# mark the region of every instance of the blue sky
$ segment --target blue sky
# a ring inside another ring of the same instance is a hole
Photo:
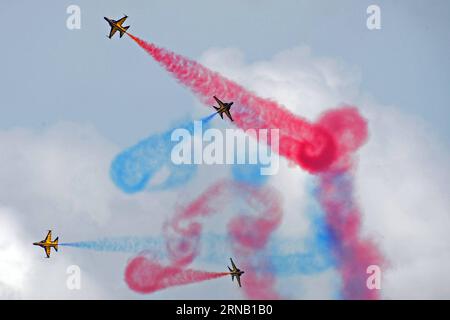
[[[360,72],[362,90],[369,92],[382,104],[395,106],[424,119],[440,135],[446,138],[450,137],[447,123],[450,115],[448,104],[450,97],[450,43],[448,39],[450,3],[444,0],[422,1],[259,1],[134,1],[130,4],[119,1],[47,1],[43,3],[27,1],[1,2],[0,18],[9,31],[2,34],[3,45],[0,54],[2,98],[0,128],[19,126],[39,128],[64,120],[93,124],[104,135],[121,145],[128,145],[148,133],[150,129],[161,129],[189,113],[194,102],[187,91],[180,87],[128,39],[107,39],[108,28],[102,16],[119,17],[123,12],[129,15],[130,32],[195,59],[211,47],[235,47],[240,49],[248,62],[269,59],[277,52],[301,45],[310,46],[314,55],[320,57],[332,57]],[[366,28],[366,8],[374,2],[381,7],[382,30],[370,31]],[[68,30],[65,25],[67,17],[66,9],[69,4],[78,4],[81,9],[81,30]]]
[[[50,260],[42,258],[42,251],[30,245],[51,228],[65,242],[129,237],[158,239],[166,219],[173,216],[177,206],[189,203],[219,179],[242,176],[241,167],[198,166],[185,184],[169,190],[149,190],[129,195],[118,188],[110,176],[111,162],[120,152],[150,136],[156,137],[184,121],[203,118],[211,113],[127,37],[107,39],[109,28],[103,16],[116,18],[128,13],[129,31],[142,38],[202,62],[263,96],[295,104],[285,106],[300,116],[314,116],[341,103],[356,103],[369,124],[370,139],[358,152],[355,163],[355,198],[361,207],[364,234],[372,235],[391,264],[384,277],[382,298],[450,298],[449,207],[449,161],[450,41],[450,2],[445,0],[417,1],[373,1],[359,0],[323,1],[283,0],[177,1],[173,0],[135,1],[19,1],[0,1],[0,17],[4,28],[0,57],[1,116],[0,121],[0,238],[0,256],[9,258],[0,260],[0,297],[51,298],[242,298],[227,279],[175,288],[149,296],[141,296],[131,292],[122,279],[130,253],[107,253],[64,247]],[[282,193],[283,219],[275,235],[281,239],[300,239],[287,248],[305,258],[315,258],[316,251],[308,249],[308,243],[317,238],[310,210],[311,190],[307,187],[316,180],[302,170],[281,160],[279,174],[261,181]],[[332,266],[313,275],[277,279],[278,288],[289,291],[288,297],[315,298],[336,298],[340,288],[338,271]],[[72,264],[81,265],[83,272],[83,290],[75,292],[66,288],[66,267]],[[231,209],[223,215],[204,222],[207,233],[225,235]],[[375,3],[381,7],[381,30],[369,31],[366,26],[366,7]],[[67,7],[75,3],[81,7],[81,30],[66,29]],[[226,265],[196,262],[195,268],[221,271]],[[43,289],[41,285],[42,273],[52,274],[51,283]],[[210,126],[230,126],[216,117]]]

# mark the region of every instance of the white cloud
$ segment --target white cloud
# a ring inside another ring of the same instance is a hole
[[[218,49],[210,49],[203,54],[200,60],[207,66],[219,72],[265,98],[272,98],[302,116],[310,119],[314,118],[323,111],[342,103],[354,101],[357,97],[359,90],[360,76],[358,70],[332,59],[312,57],[310,47],[303,46],[280,52],[268,61],[259,61],[251,63],[246,63],[243,54],[236,48]]]
[[[74,123],[62,123],[43,130],[13,129],[0,131],[0,244],[0,298],[138,298],[142,297],[131,292],[123,281],[123,271],[130,254],[104,253],[85,251],[64,247],[51,259],[44,259],[42,250],[31,245],[33,241],[39,240],[48,228],[54,229],[63,242],[85,240],[108,236],[159,234],[164,219],[173,213],[174,204],[187,202],[224,174],[222,170],[202,168],[188,189],[132,195],[125,195],[113,185],[109,177],[109,166],[119,148],[100,136],[93,127]],[[200,58],[207,65],[263,96],[275,99],[300,116],[314,119],[323,111],[345,102],[358,105],[369,121],[370,139],[359,153],[359,161],[356,177],[356,190],[364,216],[364,233],[375,237],[391,265],[384,273],[382,296],[386,298],[450,298],[450,277],[444,272],[450,268],[449,231],[449,152],[434,135],[432,130],[417,119],[394,108],[381,107],[360,90],[360,72],[332,59],[315,58],[306,46],[282,52],[269,61],[248,63],[238,49],[211,49]],[[299,168],[291,168],[283,159],[279,174],[271,179],[271,184],[282,192],[284,207],[284,220],[277,234],[305,237],[311,232],[306,212],[308,175]],[[279,286],[289,283],[300,290],[287,290],[292,297],[329,298],[334,296],[336,287],[335,271],[330,270],[321,274],[297,277],[280,281]],[[166,290],[149,298],[206,298],[211,297],[234,298],[235,290],[223,278],[217,281]],[[67,267],[72,264],[80,265],[83,274],[82,291],[66,290]],[[213,218],[209,223],[220,224],[221,219]]]
[[[0,232],[0,298],[18,298],[25,285],[25,280],[26,276],[29,271],[29,259],[21,253],[26,249],[22,239],[23,233],[20,227],[15,222],[12,217],[14,213],[8,208],[0,207],[0,224],[2,232]]]
[[[390,268],[385,272],[384,293],[385,298],[405,298],[446,299],[450,298],[450,277],[446,271],[450,269],[450,199],[448,192],[450,186],[449,153],[444,144],[433,133],[433,128],[414,117],[400,112],[396,109],[383,107],[367,101],[365,111],[370,122],[371,141],[361,150],[357,179],[357,190],[363,206],[366,219],[366,230],[375,234],[387,258]]]
[[[367,144],[360,150],[356,178],[356,195],[362,207],[364,225],[363,233],[372,237],[378,242],[390,266],[383,274],[384,278],[382,296],[386,298],[450,298],[450,277],[446,272],[450,267],[450,235],[450,198],[447,193],[450,188],[449,151],[433,132],[433,128],[414,116],[400,111],[405,109],[382,106],[369,97],[368,93],[360,90],[360,76],[358,71],[332,59],[315,58],[307,47],[299,47],[279,53],[270,61],[246,63],[242,53],[236,49],[211,49],[202,55],[202,61],[211,68],[240,83],[263,97],[273,98],[300,116],[313,120],[323,111],[346,103],[357,105],[364,116],[368,119],[370,136]],[[303,227],[298,225],[300,219],[290,216],[306,209],[294,201],[306,202],[305,186],[300,187],[299,183],[305,180],[305,175],[284,166],[273,182],[283,193],[286,211],[285,220],[290,224],[283,224],[281,231],[302,233]]]
[[[115,297],[116,283],[123,283],[123,270],[129,254],[110,255],[60,246],[58,253],[52,252],[52,259],[46,259],[42,249],[32,246],[32,242],[40,240],[45,236],[47,229],[53,229],[53,237],[59,236],[60,243],[96,239],[100,237],[158,233],[167,210],[162,209],[174,200],[164,195],[156,197],[144,194],[133,197],[124,194],[113,185],[109,176],[109,169],[111,161],[119,149],[103,138],[90,126],[71,123],[61,123],[43,130],[13,129],[0,132],[0,229],[0,297],[34,298],[90,298]],[[82,291],[68,291],[66,284],[67,277],[66,268],[73,264],[79,265],[82,272]],[[130,296],[129,289],[121,290],[120,296]]]

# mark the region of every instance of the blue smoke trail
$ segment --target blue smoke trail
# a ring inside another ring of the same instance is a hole
[[[67,243],[60,243],[59,246],[65,246],[98,251],[109,252],[124,252],[133,253],[140,252],[145,250],[149,250],[155,252],[161,251],[161,248],[164,248],[165,243],[164,239],[157,237],[142,237],[127,236],[123,237],[105,238],[91,241],[86,241]]]
[[[193,164],[180,165],[176,165],[170,160],[171,149],[179,142],[171,141],[171,135],[174,129],[179,128],[187,129],[193,136],[194,132],[194,123],[190,121],[160,134],[156,134],[152,135],[133,146],[128,148],[115,157],[111,164],[110,175],[114,183],[123,191],[127,193],[135,193],[145,189],[152,190],[164,190],[170,188],[176,187],[188,182],[196,172],[197,166]],[[166,180],[154,186],[148,186],[149,180],[164,167],[168,169],[169,174]],[[216,114],[215,113],[201,119],[203,127],[207,128],[210,122]]]
[[[299,273],[308,275],[322,272],[332,267],[336,266],[336,262],[332,254],[332,237],[322,216],[316,216],[311,217],[311,226],[313,230],[312,234],[305,239],[298,241],[302,241],[307,249],[306,251],[299,253],[293,253],[282,255],[275,255],[271,258],[272,264],[276,274],[292,274]],[[280,243],[275,242],[268,247],[271,252],[280,252],[281,248]]]
[[[327,254],[326,250],[317,250],[317,247],[310,246],[308,250],[300,252],[296,251],[284,254],[278,253],[285,251],[296,243],[301,243],[302,239],[288,238],[279,239],[275,238],[269,242],[269,252],[275,252],[267,254],[273,266],[273,271],[276,275],[283,276],[287,276],[301,274],[311,274],[321,272],[333,266],[333,262],[327,258]],[[72,247],[103,252],[110,252],[137,253],[145,251],[150,252],[154,257],[162,260],[168,257],[165,247],[165,242],[162,236],[157,236],[153,237],[125,237],[105,238],[92,241],[86,241],[70,243],[61,243],[60,246]],[[229,238],[225,236],[213,234],[204,234],[201,240],[201,248],[196,260],[209,263],[221,264],[228,262],[228,257],[232,255]],[[313,238],[312,241],[322,241]]]
[[[267,180],[269,176],[263,175],[262,176],[260,172],[261,168],[261,164],[236,164],[232,166],[232,176],[236,181],[252,185],[256,185],[259,186],[264,184]]]
[[[307,207],[307,211],[311,222],[312,233],[305,239],[283,239],[285,240],[278,239],[270,242],[262,254],[269,255],[270,267],[270,271],[277,276],[284,276],[298,274],[308,275],[322,272],[336,265],[336,261],[333,258],[331,247],[333,239],[330,231],[324,219],[325,214],[317,201],[316,197],[312,197]],[[269,176],[261,175],[261,163],[249,164],[233,165],[232,170],[232,176],[237,181],[256,186],[263,186],[268,180]],[[307,249],[303,252],[295,252],[283,253],[282,244],[292,247],[296,243],[304,243]],[[317,192],[317,188],[313,184],[307,187],[311,193]],[[248,160],[248,153],[246,157]]]
[[[218,113],[214,113],[210,115],[201,119],[202,123],[205,124],[211,121],[217,114]]]
[[[264,253],[271,263],[271,273],[278,276],[310,275],[322,272],[334,267],[336,263],[332,257],[331,246],[332,239],[325,222],[323,212],[317,208],[313,207],[317,204],[313,203],[311,208],[311,215],[313,232],[306,239],[291,237],[272,236]],[[61,243],[60,246],[64,246],[104,252],[114,252],[137,253],[144,251],[150,252],[154,257],[162,260],[168,258],[165,239],[161,236],[141,237],[128,236],[121,237],[106,238],[90,241],[67,243]],[[199,253],[195,260],[210,263],[221,264],[227,261],[227,257],[232,256],[231,241],[227,235],[209,234],[202,234]],[[301,251],[297,249],[299,243],[304,243],[306,249]]]
[[[153,135],[120,153],[113,161],[111,167],[111,178],[118,187],[125,192],[133,193],[145,190],[162,190],[176,187],[188,182],[195,175],[197,165],[174,165],[170,158],[171,151],[176,142],[171,141],[171,135],[174,128],[162,133]],[[270,269],[275,275],[282,276],[301,274],[308,275],[324,271],[336,265],[330,249],[333,240],[324,220],[324,214],[319,206],[315,201],[308,210],[311,215],[311,224],[313,231],[307,239],[280,238],[273,235],[266,249],[259,253],[268,257],[271,263]],[[138,253],[144,251],[150,251],[156,257],[163,259],[168,257],[163,236],[156,237],[128,237],[104,238],[98,240],[59,244],[64,246],[108,252],[119,252]],[[228,236],[204,234],[201,240],[201,249],[196,259],[204,262],[221,264],[232,253]],[[234,180],[256,186],[261,186],[267,182],[269,176],[261,175],[261,163],[255,164],[236,164],[231,167],[231,173]],[[165,181],[155,186],[148,186],[149,180],[164,167],[169,168],[169,176]],[[186,128],[190,133],[194,135],[194,124],[190,120],[177,128]],[[216,112],[200,120],[205,129],[216,114]],[[299,251],[294,246],[299,243],[305,243],[306,250]],[[248,158],[248,150],[245,158]]]

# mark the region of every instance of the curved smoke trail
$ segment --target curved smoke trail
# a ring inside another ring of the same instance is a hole
[[[336,159],[336,149],[333,141],[328,132],[319,126],[296,116],[274,101],[264,99],[245,89],[236,83],[194,61],[165,49],[156,46],[128,33],[131,38],[145,50],[180,82],[192,90],[205,104],[213,104],[213,94],[227,101],[233,101],[233,117],[237,126],[244,130],[251,129],[280,129],[280,154],[297,163],[303,168],[311,172],[317,172],[325,169]],[[353,108],[344,108],[344,112]]]
[[[184,184],[194,175],[197,168],[196,164],[188,165],[175,165],[170,159],[170,154],[172,149],[177,142],[171,140],[171,136],[173,128],[162,133],[152,135],[141,141],[117,155],[111,164],[110,175],[114,183],[123,191],[127,193],[133,193],[141,191],[144,189],[158,190],[162,190],[178,186]],[[163,168],[167,169],[169,173],[164,181],[149,187],[150,180]],[[193,122],[189,121],[177,127],[184,128],[193,134],[194,130]],[[201,119],[202,125],[206,128],[215,114]]]
[[[229,235],[233,244],[233,254],[242,266],[248,273],[244,281],[249,284],[242,287],[247,297],[255,299],[278,298],[274,288],[274,278],[270,263],[266,255],[262,254],[269,240],[271,234],[279,224],[281,220],[282,212],[277,192],[273,188],[267,187],[256,187],[230,181],[222,181],[211,186],[189,205],[179,209],[175,215],[165,224],[164,233],[168,257],[172,264],[166,268],[174,268],[181,270],[187,267],[200,253],[200,241],[203,229],[202,225],[203,219],[223,211],[227,204],[227,200],[235,194],[239,194],[246,202],[246,208],[251,210],[229,220]],[[132,290],[136,279],[152,283],[156,280],[150,276],[144,277],[137,273],[148,273],[145,268],[127,269],[125,279]],[[150,265],[159,264],[155,261],[145,258]],[[170,285],[182,284],[175,281]],[[147,283],[140,284],[145,287]]]
[[[343,282],[342,295],[344,299],[378,299],[378,292],[367,288],[366,282],[367,276],[366,269],[371,265],[384,266],[384,260],[376,245],[371,240],[360,238],[361,222],[362,214],[354,198],[353,177],[353,160],[350,155],[360,147],[366,140],[368,135],[367,124],[355,111],[344,116],[336,111],[331,111],[320,118],[319,123],[326,129],[333,134],[340,155],[328,170],[319,174],[319,187],[316,195],[326,214],[326,220],[333,236],[338,241],[334,241],[332,245],[335,258],[340,262],[340,269]]]
[[[361,213],[354,199],[351,186],[344,193],[337,190],[342,179],[351,179],[353,170],[352,155],[367,139],[367,124],[355,107],[344,107],[326,112],[317,123],[311,123],[302,118],[296,116],[275,102],[259,97],[236,83],[194,61],[128,34],[131,38],[159,63],[181,83],[189,88],[205,103],[212,103],[212,96],[217,94],[221,99],[234,101],[235,105],[234,112],[235,124],[242,129],[280,129],[279,153],[308,171],[319,175],[319,200],[326,213],[326,218],[335,240],[334,255],[339,263],[343,281],[343,297],[353,299],[378,298],[378,293],[367,288],[365,280],[368,265],[383,265],[383,258],[377,247],[369,241],[360,238],[361,225],[360,220]],[[193,224],[191,229],[183,231],[190,235],[195,235],[199,225]],[[256,221],[238,217],[243,223]],[[238,236],[231,226],[230,232]]]
[[[323,220],[323,212],[313,203],[314,207],[308,208],[312,222],[312,231],[308,238],[283,237],[271,236],[268,242],[265,256],[270,262],[272,266],[272,275],[279,277],[294,276],[300,274],[315,274],[331,268],[336,265],[330,253],[331,241],[327,227]],[[157,261],[167,261],[168,257],[163,236],[124,236],[103,238],[95,240],[66,243],[60,243],[60,246],[64,246],[104,252],[115,252],[134,253],[145,252],[146,261],[151,258]],[[222,265],[224,262],[224,258],[235,255],[230,246],[232,240],[229,236],[216,234],[202,233],[201,238],[200,250],[195,260]],[[260,176],[260,164],[232,165],[232,176],[237,183],[255,186],[260,186],[267,181],[267,176]],[[233,192],[233,197],[239,201],[242,196],[240,192]],[[304,250],[298,250],[298,243],[305,243]]]
[[[141,293],[150,293],[167,288],[168,287],[181,285],[215,279],[229,274],[226,272],[208,272],[182,268],[174,266],[164,266],[142,255],[140,255],[132,259],[128,264],[125,271],[125,276],[127,283],[132,290]]]
[[[272,236],[267,244],[266,258],[270,260],[273,267],[273,274],[282,277],[304,274],[313,274],[321,272],[336,266],[331,256],[331,239],[321,212],[316,212],[311,218],[313,222],[311,235],[305,239],[301,237],[284,237]],[[102,238],[95,240],[66,243],[62,243],[58,245],[75,248],[103,252],[130,253],[136,254],[143,252],[159,261],[168,260],[168,254],[165,248],[165,242],[161,235],[156,236],[130,236]],[[232,248],[230,248],[231,238],[226,235],[203,233],[200,240],[200,250],[196,258],[197,261],[222,265],[225,257],[233,255]],[[298,247],[300,243],[304,243],[306,247],[300,251]]]

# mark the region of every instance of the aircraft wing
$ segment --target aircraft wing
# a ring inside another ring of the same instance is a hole
[[[237,281],[239,285],[239,287],[241,287],[240,276],[235,277],[237,278]]]
[[[237,268],[232,259],[231,257],[230,259],[232,266],[233,270],[237,270]]]
[[[215,96],[213,96],[213,97],[219,105],[220,108],[223,108],[224,107],[224,103]]]
[[[49,242],[51,240],[52,232],[53,231],[49,230],[47,235],[45,239],[44,238],[44,242]]]
[[[113,38],[112,37],[118,29],[114,27],[112,27],[109,35],[109,38]]]
[[[225,111],[226,114],[228,118],[232,121],[234,121],[232,118],[231,114],[229,110],[229,109]]]
[[[119,19],[116,23],[118,26],[122,26],[123,23],[127,18],[126,14],[123,18]]]
[[[47,258],[50,258],[51,248],[52,247],[47,246],[45,247],[44,248]]]

